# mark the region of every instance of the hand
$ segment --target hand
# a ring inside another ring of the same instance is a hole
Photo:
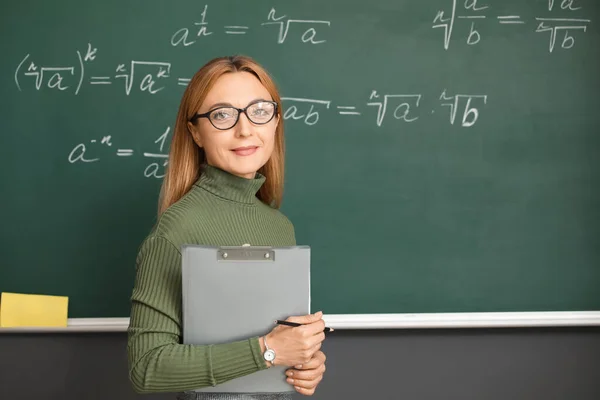
[[[326,369],[325,366],[326,355],[321,351],[316,352],[311,360],[305,364],[296,366],[295,368],[291,368],[286,371],[287,378],[287,382],[293,385],[298,393],[309,396],[314,394],[316,388],[323,378],[323,375]]]
[[[322,312],[316,312],[318,313],[301,316],[294,316],[290,317],[285,321],[295,322],[303,325],[296,328],[282,325],[278,325],[270,332],[266,336],[268,346],[274,350],[276,354],[274,364],[277,365],[291,366],[308,363],[313,357],[313,356],[321,347],[322,342],[325,338],[324,330],[325,324],[322,318]],[[263,352],[265,351],[263,340],[259,339],[260,344]]]

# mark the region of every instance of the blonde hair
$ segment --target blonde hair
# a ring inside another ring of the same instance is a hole
[[[184,196],[200,176],[202,164],[206,162],[204,150],[196,144],[188,127],[188,121],[198,110],[218,78],[227,73],[246,71],[253,74],[263,85],[277,104],[279,119],[276,129],[272,155],[266,163],[258,172],[265,176],[266,180],[256,195],[263,202],[275,208],[279,208],[282,200],[284,176],[284,143],[282,109],[281,100],[276,85],[266,70],[248,56],[233,56],[216,58],[210,61],[198,70],[189,83],[183,95],[180,105],[170,146],[168,166],[163,180],[159,198],[158,211],[159,217],[165,210]]]

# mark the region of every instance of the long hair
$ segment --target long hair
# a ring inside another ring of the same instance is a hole
[[[282,200],[284,176],[284,161],[285,155],[282,105],[278,90],[273,80],[265,69],[252,59],[246,56],[216,57],[199,69],[190,81],[183,95],[179,108],[170,147],[168,164],[161,188],[158,207],[158,216],[187,193],[201,174],[201,167],[206,161],[204,150],[196,144],[191,133],[188,128],[188,122],[201,106],[207,95],[219,77],[227,73],[245,71],[253,74],[267,90],[277,104],[279,119],[276,129],[272,155],[266,163],[258,172],[265,176],[266,180],[256,195],[264,203],[274,208],[279,208]]]

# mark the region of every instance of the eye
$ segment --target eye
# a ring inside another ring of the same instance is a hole
[[[271,117],[273,113],[274,109],[273,104],[266,102],[258,102],[251,106],[248,111],[249,111],[252,117],[261,119],[267,119]]]
[[[211,118],[216,121],[222,121],[233,117],[233,112],[229,109],[217,109],[219,110],[215,110],[211,115]]]
[[[257,116],[265,116],[269,115],[269,111],[267,109],[263,108],[261,108],[261,106],[258,107],[252,110],[252,115]]]

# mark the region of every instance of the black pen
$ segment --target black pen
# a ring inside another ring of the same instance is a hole
[[[292,322],[280,320],[275,320],[275,323],[280,325],[284,325],[294,327],[298,327],[303,325],[303,324]],[[327,327],[325,327],[323,331],[324,333],[328,333],[329,332],[334,331],[334,329]]]

